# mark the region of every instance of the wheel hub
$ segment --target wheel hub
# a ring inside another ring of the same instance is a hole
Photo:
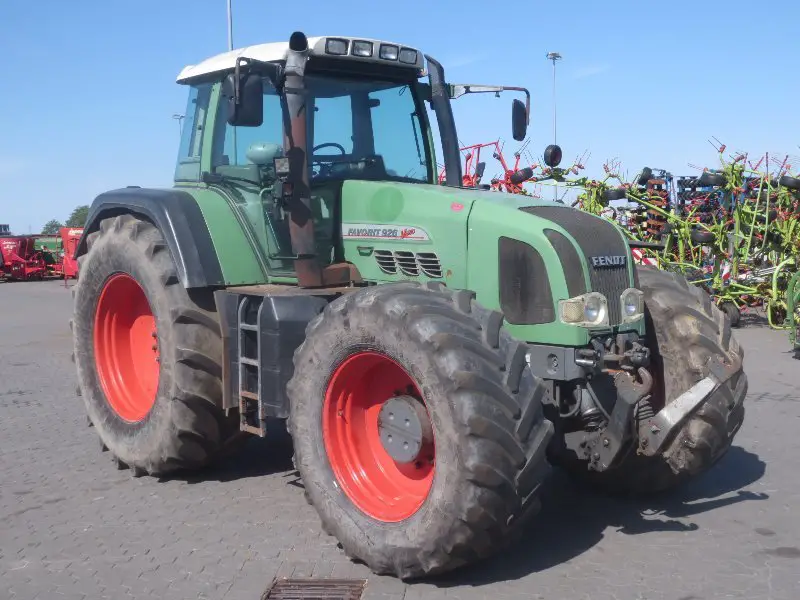
[[[422,448],[433,441],[433,434],[430,422],[423,404],[415,398],[410,396],[396,396],[383,403],[378,416],[378,422],[379,436],[384,449],[393,460],[402,464],[412,463],[418,460]]]
[[[425,502],[433,483],[436,459],[435,441],[426,405],[419,387],[407,371],[392,358],[377,352],[363,351],[349,356],[332,373],[325,394],[322,419],[323,439],[328,460],[339,486],[356,507],[371,518],[388,523],[397,523],[414,515]]]
[[[122,420],[133,423],[143,421],[155,403],[160,375],[160,355],[155,317],[144,290],[134,278],[124,273],[118,273],[111,276],[104,285],[97,302],[94,327],[94,351],[96,371],[103,392],[111,408]]]

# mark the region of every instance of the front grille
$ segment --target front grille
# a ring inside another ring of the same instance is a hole
[[[576,209],[563,206],[537,206],[535,207],[524,207],[520,210],[555,223],[564,229],[575,239],[583,254],[588,268],[592,290],[602,293],[607,299],[609,311],[609,321],[612,326],[621,324],[621,293],[630,286],[628,266],[631,260],[628,245],[614,225],[602,219]],[[625,264],[617,266],[594,266],[591,257],[626,256]]]

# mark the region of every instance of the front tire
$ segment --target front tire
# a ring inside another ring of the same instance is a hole
[[[655,412],[709,375],[708,362],[715,357],[721,359],[735,371],[688,420],[661,454],[651,457],[637,454],[632,447],[615,467],[603,472],[588,471],[587,462],[574,459],[559,460],[559,464],[575,475],[611,493],[646,494],[668,490],[708,470],[727,452],[744,419],[745,409],[743,404],[748,388],[748,381],[743,369],[744,352],[732,334],[730,320],[703,291],[688,283],[683,276],[647,266],[638,266],[638,275],[646,306],[647,339],[650,349],[655,381],[650,402]]]
[[[733,328],[739,327],[741,320],[741,311],[738,306],[734,303],[730,301],[724,301],[719,307],[725,314],[728,318],[730,322],[730,326]]]
[[[159,230],[150,223],[128,214],[102,220],[100,230],[88,235],[89,253],[79,259],[81,276],[74,288],[73,340],[78,382],[89,418],[118,465],[130,467],[135,474],[161,475],[181,469],[193,469],[206,465],[238,428],[234,416],[227,417],[220,407],[222,398],[221,375],[222,343],[212,294],[208,290],[188,291],[180,284],[171,255]]]
[[[524,347],[501,329],[502,314],[478,306],[471,291],[451,291],[440,284],[422,285],[402,283],[375,286],[337,299],[309,324],[306,340],[295,353],[295,373],[288,387],[291,408],[290,429],[294,441],[296,465],[310,501],[319,513],[324,530],[338,538],[348,556],[364,561],[374,572],[408,578],[450,570],[490,555],[503,545],[536,505],[535,495],[546,465],[545,450],[554,428],[543,416],[541,401],[547,390],[526,366]],[[396,462],[381,441],[377,415],[386,400],[414,397],[421,423],[427,417],[432,434],[411,463]]]

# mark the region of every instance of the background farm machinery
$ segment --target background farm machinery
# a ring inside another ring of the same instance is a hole
[[[704,170],[698,177],[679,177],[671,210],[663,206],[663,196],[641,187],[628,189],[627,198],[633,205],[629,210],[660,214],[664,226],[653,228],[650,218],[646,229],[628,226],[629,232],[634,239],[661,245],[644,249],[644,254],[657,260],[661,268],[685,272],[697,284],[703,286],[737,324],[742,310],[757,306],[764,307],[770,326],[774,328],[795,328],[797,301],[789,295],[789,283],[797,269],[800,253],[800,179],[789,175],[786,161],[779,165],[777,172],[759,171],[759,167],[770,164],[767,156],[754,164],[744,154],[722,161],[722,169]]]
[[[73,257],[83,229],[65,227],[60,229],[58,236],[36,234],[31,235],[10,235],[0,236],[0,279],[27,281],[49,278],[76,278],[78,274],[77,263]]]

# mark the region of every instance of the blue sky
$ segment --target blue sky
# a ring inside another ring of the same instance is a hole
[[[588,172],[599,175],[604,160],[617,157],[631,174],[646,164],[682,174],[694,172],[686,164],[715,165],[718,157],[706,140],[715,135],[731,149],[800,155],[799,88],[798,80],[800,3],[786,0],[763,3],[733,1],[673,2],[648,11],[649,3],[629,1],[550,3],[510,0],[500,4],[475,0],[406,0],[392,5],[391,15],[378,0],[318,0],[284,4],[286,17],[278,13],[275,0],[234,0],[234,46],[286,39],[295,28],[312,35],[362,35],[418,46],[444,63],[450,81],[528,86],[533,95],[531,148],[540,152],[552,138],[551,66],[544,54],[556,50],[565,57],[558,65],[558,139],[567,160],[589,149]],[[173,83],[182,66],[226,50],[226,0],[153,0],[123,1],[4,0],[0,6],[0,163],[0,220],[19,232],[36,231],[50,218],[65,219],[75,205],[90,203],[99,192],[127,185],[169,186],[178,142],[178,124],[171,116],[184,110],[186,89]],[[464,98],[458,101],[455,115],[464,144],[507,138],[507,153],[517,148],[510,135],[510,98]]]

